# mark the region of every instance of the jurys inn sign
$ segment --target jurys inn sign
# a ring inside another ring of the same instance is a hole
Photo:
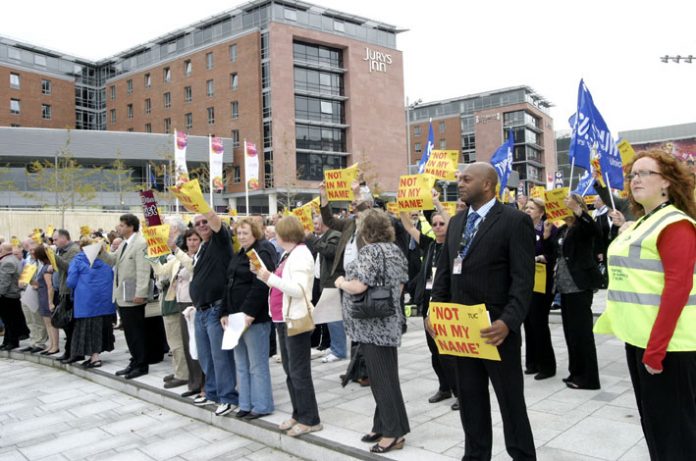
[[[392,59],[391,55],[365,47],[365,55],[363,58],[363,60],[368,62],[370,72],[382,72],[386,73],[388,66],[392,64]]]

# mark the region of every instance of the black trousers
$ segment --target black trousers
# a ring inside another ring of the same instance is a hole
[[[581,388],[592,389],[600,389],[600,384],[596,349],[593,332],[593,318],[591,309],[593,294],[590,289],[582,292],[567,294],[561,294],[561,310],[563,329],[568,350],[570,380]]]
[[[425,334],[428,347],[431,353],[431,365],[437,376],[439,384],[439,391],[446,392],[450,392],[456,395],[456,379],[454,367],[454,361],[452,356],[440,355],[435,342],[426,330]]]
[[[184,352],[187,365],[189,371],[188,388],[191,391],[201,391],[204,387],[204,376],[199,362],[191,357],[190,352],[189,343],[190,339],[188,331],[188,325],[184,316],[179,314],[181,325],[182,337],[184,345]]]
[[[149,369],[149,360],[147,351],[145,313],[145,304],[140,305],[123,307],[119,305],[119,311],[128,348],[131,355],[130,365],[132,369],[136,369],[146,371]]]
[[[649,374],[642,362],[645,350],[626,343],[626,353],[628,366],[641,419],[642,426],[652,461],[682,461],[693,460],[696,456],[696,352],[667,352],[663,362],[663,372],[655,375]]]
[[[489,379],[492,384],[497,397],[502,418],[507,453],[515,460],[536,460],[536,455],[534,441],[524,399],[523,378],[521,363],[521,339],[518,333],[511,332],[498,348],[502,361],[494,361],[462,357],[455,357],[458,394],[460,405],[460,417],[465,434],[465,452],[463,460],[490,460],[492,455],[492,426],[489,387]]]
[[[308,332],[293,336],[287,336],[287,327],[285,323],[277,323],[276,328],[278,335],[278,343],[282,359],[282,365],[286,375],[286,383],[290,396],[293,409],[292,418],[304,425],[313,426],[320,423],[317,401],[311,373],[311,333]]]
[[[525,337],[525,365],[527,370],[548,374],[552,375],[556,373],[556,361],[551,339],[550,329],[548,321],[549,317],[550,307],[553,297],[546,294],[537,293],[533,293],[529,311],[524,323]]]
[[[0,316],[5,326],[5,332],[2,345],[9,345],[15,347],[19,346],[20,337],[29,335],[29,330],[27,326],[21,306],[21,302],[19,298],[9,298],[4,296],[0,298]]]
[[[410,428],[399,381],[397,348],[361,343],[360,349],[364,357],[371,389],[376,405],[373,421],[372,432],[380,433],[387,437],[400,437],[410,432]]]

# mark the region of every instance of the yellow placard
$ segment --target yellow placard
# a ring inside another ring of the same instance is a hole
[[[49,260],[52,267],[56,270],[58,269],[55,257],[55,253],[53,249],[47,246],[46,250],[47,256]]]
[[[229,211],[228,209],[228,214],[233,217],[235,217],[239,214],[238,213],[237,209],[230,209]]]
[[[11,240],[11,244],[12,246],[17,248],[21,247],[21,243],[19,239],[16,237],[12,237]]]
[[[587,195],[583,197],[584,199],[585,204],[589,205],[588,206],[593,204],[595,200],[598,196],[596,195]]]
[[[179,187],[174,187],[171,189],[172,193],[176,196],[187,211],[194,213],[204,214],[211,211],[210,207],[203,197],[203,195],[197,178],[195,179],[184,183]]]
[[[42,243],[42,238],[40,230],[36,229],[35,229],[32,235],[32,239],[33,239],[35,243],[40,244]]]
[[[29,285],[34,275],[37,271],[37,266],[34,264],[26,264],[23,269],[18,279],[18,283],[22,285]]]
[[[455,150],[432,150],[431,154],[425,167],[424,173],[432,175],[435,178],[450,181],[456,181],[455,174],[458,167],[459,151]]]
[[[53,225],[49,225],[46,229],[45,234],[47,237],[52,238],[55,231],[55,227]]]
[[[399,207],[397,202],[386,202],[387,212],[395,216],[399,215]]]
[[[90,236],[91,230],[90,226],[86,225],[82,225],[81,227],[80,225],[80,237]]]
[[[569,187],[564,187],[551,190],[545,192],[545,206],[547,219],[554,221],[563,219],[573,215],[572,211],[566,207],[564,201],[569,195]]]
[[[537,262],[535,265],[535,275],[533,292],[542,294],[546,293],[546,264]]]
[[[314,199],[310,201],[307,205],[311,206],[312,210],[312,212],[316,214],[320,214],[320,199],[319,197],[315,197]]]
[[[623,139],[617,144],[621,158],[623,167],[627,165],[632,161],[636,154],[635,150],[632,147],[630,143],[627,140]]]
[[[530,193],[530,197],[544,200],[545,198],[545,194],[546,190],[544,186],[535,186],[531,188]]]
[[[397,197],[397,201],[400,211],[430,210],[434,208],[432,197],[432,188],[434,180],[432,176],[425,174],[419,175],[406,175],[400,176],[398,193]]]
[[[357,177],[358,174],[357,163],[345,169],[327,170],[324,171],[325,188],[327,195],[329,201],[354,201],[354,194],[351,186],[353,182]]]
[[[313,220],[313,216],[312,212],[313,208],[310,201],[310,203],[304,205],[293,210],[291,213],[298,218],[304,227],[305,231],[312,232],[314,229]]]
[[[152,258],[170,254],[171,251],[167,244],[170,232],[170,224],[162,224],[164,225],[152,226],[142,229],[143,235],[147,243],[147,257]]]
[[[452,217],[456,215],[457,211],[457,202],[441,202],[442,207],[447,210],[448,214]]]
[[[484,304],[469,306],[451,303],[439,303],[431,302],[429,309],[429,319],[436,334],[435,340],[440,354],[500,361],[500,357],[497,347],[486,343],[480,334],[481,330],[491,325],[487,310]]]

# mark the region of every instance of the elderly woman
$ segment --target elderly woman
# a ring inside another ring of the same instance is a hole
[[[383,210],[371,209],[363,212],[358,216],[357,231],[366,244],[359,250],[357,258],[348,265],[345,277],[336,278],[335,286],[343,292],[343,314],[347,334],[359,344],[364,357],[376,406],[372,431],[361,438],[365,442],[379,442],[371,447],[371,452],[383,453],[402,448],[405,441],[403,437],[410,429],[399,382],[397,348],[401,343],[402,328],[406,320],[400,306],[399,300],[403,285],[408,281],[407,262],[401,250],[394,244],[395,232],[388,215]],[[354,318],[354,296],[365,292],[369,287],[389,286],[391,294],[392,314],[382,318]]]
[[[76,255],[70,263],[66,281],[67,287],[73,290],[74,302],[74,314],[75,324],[70,352],[71,357],[89,356],[81,365],[85,368],[96,368],[102,365],[99,353],[113,350],[115,341],[112,322],[116,311],[112,298],[113,272],[110,266],[97,257],[91,265],[87,256],[83,251]],[[82,248],[94,243],[91,239],[84,237],[79,241]]]
[[[599,389],[600,385],[595,340],[592,332],[593,324],[592,309],[593,292],[602,285],[602,277],[594,256],[594,242],[600,235],[600,229],[588,213],[587,207],[582,197],[577,194],[573,194],[565,200],[565,204],[572,212],[572,216],[565,218],[565,224],[553,235],[553,224],[546,220],[544,226],[544,244],[548,246],[545,251],[556,256],[555,282],[557,291],[561,293],[561,312],[564,334],[568,350],[569,362],[569,376],[563,380],[570,389]]]
[[[646,151],[636,156],[626,177],[629,186],[629,198],[634,213],[639,219],[622,232],[610,245],[608,251],[609,282],[606,309],[595,325],[595,332],[612,334],[625,342],[627,362],[651,460],[685,461],[694,459],[696,452],[696,336],[694,268],[696,257],[696,203],[694,199],[694,177],[686,167],[669,154],[659,151]]]
[[[288,337],[288,331],[285,323],[291,307],[298,306],[301,313],[311,296],[314,279],[314,262],[311,252],[303,242],[305,237],[303,225],[296,216],[286,216],[278,222],[275,229],[277,242],[284,251],[277,268],[273,273],[263,268],[257,271],[252,264],[250,269],[270,287],[269,301],[272,320],[276,325],[283,368],[287,377],[286,381],[293,409],[292,418],[280,424],[279,429],[287,431],[288,436],[297,436],[322,429],[319,418],[318,409],[311,372],[311,331]]]
[[[553,268],[555,264],[555,254],[549,246],[544,247],[545,202],[538,198],[532,198],[527,201],[523,211],[532,219],[535,231],[535,263],[545,268],[546,277],[543,285],[544,291],[534,291],[527,316],[524,322],[526,354],[526,365],[525,374],[535,374],[535,380],[541,380],[556,376],[556,363],[548,321],[551,304],[553,300]],[[552,228],[549,238],[553,239],[556,228]]]
[[[255,251],[267,269],[271,271],[275,270],[274,248],[261,242],[264,236],[262,229],[255,219],[244,217],[237,224],[237,236],[242,249],[232,257],[227,270],[227,285],[220,316],[223,328],[227,327],[228,314],[244,313],[246,329],[234,350],[234,355],[237,373],[239,398],[239,410],[236,417],[250,420],[273,413],[274,408],[269,363],[271,320],[269,315],[268,294],[268,286],[251,272],[248,252]]]

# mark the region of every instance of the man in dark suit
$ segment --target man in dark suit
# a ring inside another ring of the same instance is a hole
[[[478,162],[468,165],[459,177],[459,197],[470,205],[468,213],[459,213],[450,221],[446,241],[439,259],[432,294],[432,302],[451,302],[467,305],[486,304],[493,325],[481,331],[481,335],[490,344],[497,346],[502,361],[459,357],[455,358],[458,394],[460,401],[460,415],[465,434],[465,452],[463,460],[491,460],[492,427],[488,380],[493,384],[502,415],[507,452],[515,460],[536,460],[533,437],[526,410],[523,388],[520,329],[531,300],[534,278],[535,236],[531,219],[525,214],[496,200],[497,175],[495,169],[487,163]]]

